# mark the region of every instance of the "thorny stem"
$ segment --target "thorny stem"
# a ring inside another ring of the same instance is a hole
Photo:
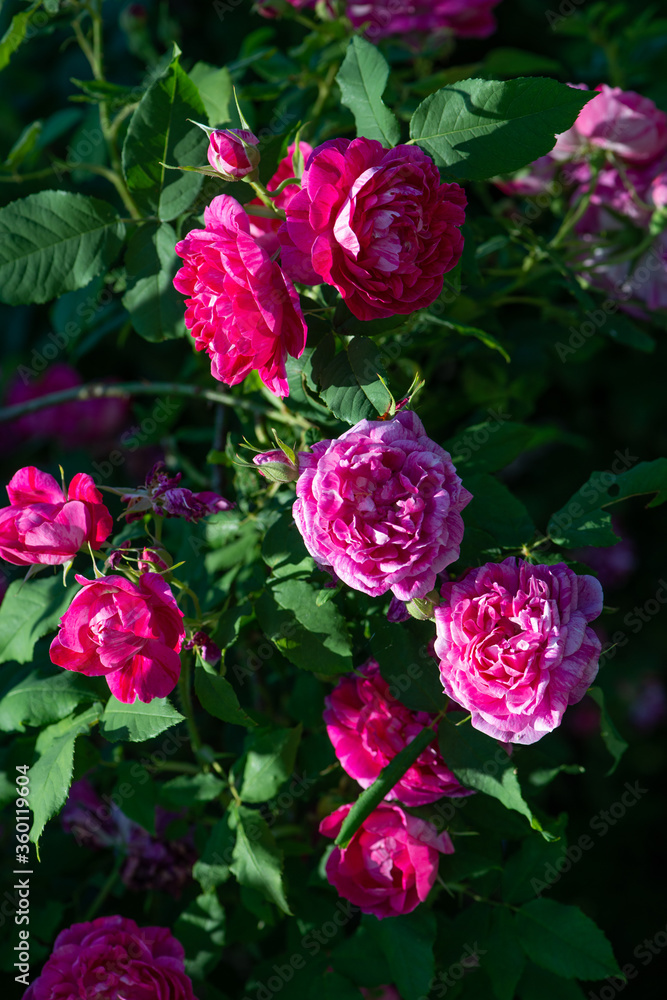
[[[73,401],[109,397],[176,395],[187,396],[243,409],[278,420],[284,423],[308,429],[315,426],[304,418],[289,412],[284,406],[269,408],[229,394],[192,385],[168,382],[125,382],[110,384],[93,382],[88,384],[63,390],[9,406],[0,408],[0,423],[7,422],[51,406]]]

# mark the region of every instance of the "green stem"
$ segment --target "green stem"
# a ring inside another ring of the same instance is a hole
[[[340,66],[340,62],[335,62],[330,65],[326,77],[318,82],[319,92],[311,113],[311,117],[315,119],[319,116],[331,92],[331,90]]]
[[[113,869],[99,891],[83,920],[87,922],[92,920],[104,902],[111,892],[118,878],[124,859],[123,855],[118,855],[115,860]]]
[[[92,382],[85,385],[62,390],[17,404],[0,408],[0,423],[14,420],[26,414],[36,412],[47,407],[73,401],[110,397],[176,395],[187,396],[243,409],[278,420],[284,423],[308,429],[314,425],[299,416],[292,414],[284,408],[270,408],[221,392],[202,388],[198,386],[168,382],[124,382],[112,384]]]
[[[194,717],[194,712],[191,694],[191,676],[192,654],[186,654],[183,659],[182,667],[178,683],[178,687],[181,704],[182,709],[186,719],[186,723],[195,755],[197,755],[202,746],[202,742]]]

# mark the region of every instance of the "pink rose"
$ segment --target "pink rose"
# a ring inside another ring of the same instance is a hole
[[[597,673],[601,643],[588,624],[601,613],[603,600],[601,584],[591,576],[578,576],[564,564],[534,565],[511,557],[498,564],[490,563],[468,571],[461,580],[442,585],[443,604],[435,608],[436,632],[435,651],[440,660],[440,674],[445,693],[472,714],[472,726],[502,742],[532,744],[559,725],[566,707],[580,702]]]
[[[432,303],[442,291],[444,274],[457,264],[464,244],[459,228],[465,220],[466,195],[457,184],[443,184],[434,162],[417,146],[401,145],[387,151],[378,141],[360,138],[330,140],[316,148],[308,159],[302,178],[302,187],[287,207],[287,220],[280,230],[283,267],[294,280],[312,284],[324,282],[337,288],[356,317],[366,320],[411,313]]]
[[[90,922],[75,924],[58,934],[51,954],[37,979],[31,983],[24,995],[24,1000],[72,1000],[82,998],[121,998],[125,1000],[195,1000],[191,981],[184,971],[184,952],[180,943],[163,927],[139,927],[133,920],[119,916],[103,916]]]
[[[382,677],[376,661],[370,660],[356,672],[344,676],[326,699],[324,718],[330,740],[343,769],[364,788],[369,787],[388,763],[417,736],[424,727],[432,725],[436,717],[425,712],[412,712],[389,694],[389,686]],[[435,742],[429,745],[389,793],[386,799],[397,799],[407,806],[414,807],[432,803],[443,796],[458,797],[473,794],[460,785],[443,760]]]
[[[250,232],[260,245],[272,256],[280,251],[278,232],[282,223],[281,219],[249,214],[249,224]],[[266,186],[269,191],[274,191],[286,180],[295,176],[293,165],[293,157],[296,147],[294,143],[289,146],[287,155],[280,162],[276,172],[268,182]],[[285,211],[300,189],[300,184],[289,184],[273,201],[274,206]],[[301,155],[305,163],[312,152],[312,148],[308,143],[301,141],[299,145]],[[248,206],[262,206],[262,202],[258,197],[248,202]]]
[[[327,878],[340,894],[366,913],[373,913],[378,919],[410,912],[426,899],[437,878],[439,853],[450,854],[455,851],[447,831],[439,834],[432,824],[404,812],[399,806],[382,802],[357,830],[346,849],[334,848],[326,863]],[[321,822],[319,830],[324,835],[335,840],[352,805],[347,803]]]
[[[576,122],[576,129],[594,145],[610,151],[633,163],[643,163],[655,158],[667,149],[667,115],[656,107],[653,101],[633,91],[625,91],[602,84],[597,88],[599,95],[588,103],[582,110]]]
[[[210,132],[207,156],[210,164],[225,180],[240,180],[256,173],[260,158],[259,150],[255,148],[259,143],[259,138],[248,130],[224,129]]]
[[[252,460],[260,475],[272,482],[292,482],[297,480],[299,475],[299,459],[297,455],[297,464],[293,463],[280,448],[267,452],[256,454]]]
[[[405,3],[394,0],[347,0],[347,15],[357,29],[368,23],[365,34],[372,41],[389,36],[408,35],[415,33],[432,35],[444,33],[466,38],[484,38],[493,33],[497,26],[492,10],[501,0],[411,0]]]
[[[130,410],[130,399],[121,397],[99,397],[57,404],[23,416],[10,424],[12,444],[34,438],[55,438],[65,448],[84,447],[99,453],[107,450],[121,428],[126,424]],[[26,382],[19,373],[9,382],[6,398],[7,405],[18,404],[63,390],[83,385],[83,380],[77,371],[68,364],[56,363],[32,381]]]
[[[81,473],[75,474],[65,494],[52,476],[33,467],[25,467],[16,472],[7,487],[11,506],[0,509],[0,557],[15,565],[29,565],[34,564],[57,565],[69,562],[84,544],[89,543],[95,550],[108,538],[113,528],[112,518],[91,476]]]
[[[184,638],[183,613],[178,607],[169,586],[159,574],[146,572],[135,583],[121,576],[113,575],[90,581],[77,574],[76,580],[83,585],[61,619],[60,631],[50,646],[50,658],[56,665],[91,676],[104,676],[113,695],[123,703],[132,703],[138,698],[145,703],[168,695],[176,685],[180,672],[179,652]]]
[[[206,229],[191,231],[175,248],[185,262],[174,278],[175,287],[187,296],[185,321],[195,340],[197,350],[205,349],[211,359],[213,377],[235,386],[255,369],[269,389],[281,396],[289,395],[285,366],[286,356],[300,357],[305,347],[307,331],[298,296],[291,282],[266,251],[260,247],[250,233],[248,217],[243,208],[229,195],[215,197],[205,211]]]
[[[296,485],[297,499],[293,507],[294,518],[308,550],[315,560],[350,586],[374,597],[391,590],[402,601],[423,597],[434,588],[437,574],[457,559],[464,529],[461,511],[472,498],[459,479],[449,454],[427,437],[422,422],[413,411],[402,411],[389,421],[361,421],[336,439],[314,443],[311,453],[300,453],[300,475]]]

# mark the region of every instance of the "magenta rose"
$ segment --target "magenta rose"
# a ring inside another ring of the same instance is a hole
[[[51,643],[50,658],[56,665],[91,676],[104,676],[113,695],[122,702],[132,703],[138,698],[145,703],[168,695],[176,685],[180,672],[180,650],[184,639],[183,612],[179,609],[168,585],[158,573],[146,572],[135,583],[121,576],[113,575],[90,581],[81,576],[75,577],[82,587],[61,619],[60,631]]]
[[[75,474],[65,494],[52,476],[33,467],[25,467],[16,472],[7,487],[10,506],[0,509],[0,557],[15,565],[29,565],[33,564],[56,565],[68,563],[83,546],[88,543],[96,549],[108,538],[113,528],[112,518],[91,476],[81,473]]]
[[[326,699],[324,720],[337,757],[345,771],[364,788],[369,787],[387,764],[419,734],[424,727],[433,725],[436,716],[425,712],[412,712],[389,694],[389,686],[382,677],[376,661],[370,660],[356,672],[344,676]],[[459,797],[473,794],[460,785],[443,760],[436,743],[431,743],[388,794],[386,799],[397,799],[407,806],[414,807],[431,803],[444,796]]]
[[[402,36],[416,34],[426,34],[430,35],[449,34],[465,38],[484,38],[493,33],[497,26],[492,10],[501,0],[413,0],[398,3],[394,0],[347,0],[346,14],[357,28],[367,25],[365,35],[373,41],[390,36]]]
[[[473,727],[503,742],[531,744],[560,725],[566,707],[580,702],[597,673],[601,642],[588,624],[602,612],[603,594],[599,582],[591,576],[579,576],[564,564],[534,565],[513,557],[469,570],[461,580],[442,585],[442,604],[435,608],[436,633],[435,651],[440,660],[440,674],[445,693],[471,713]]]
[[[458,558],[464,528],[461,511],[472,498],[457,475],[449,454],[427,436],[422,423],[414,411],[402,411],[389,421],[361,421],[338,438],[314,443],[311,453],[299,453],[300,473],[296,488],[297,499],[293,507],[294,519],[312,558],[350,586],[374,597],[391,590],[402,601],[423,597],[433,589],[438,574]]]
[[[600,93],[581,110],[576,122],[576,129],[592,144],[616,154],[632,163],[643,163],[654,159],[667,149],[667,114],[657,108],[654,102],[633,91],[624,91],[617,87],[611,87],[603,84],[596,88]]]
[[[31,983],[24,995],[25,1000],[117,1000],[195,1000],[191,981],[184,971],[184,949],[165,927],[139,927],[133,920],[119,916],[103,916],[90,922],[75,924],[58,934],[51,954],[37,979]]]
[[[173,279],[175,288],[187,296],[185,321],[195,340],[197,350],[206,350],[211,360],[213,377],[230,385],[237,385],[255,369],[269,389],[281,397],[289,393],[285,364],[287,356],[300,357],[305,347],[307,330],[296,290],[279,266],[251,235],[248,215],[231,196],[219,195],[205,210],[205,230],[193,230],[176,245],[176,251],[186,262]]]
[[[271,255],[277,254],[280,249],[278,234],[281,224],[281,219],[249,214],[249,224],[250,232],[260,245]],[[281,160],[275,173],[267,183],[267,190],[274,191],[286,180],[294,177],[293,155],[297,145],[293,143],[289,146],[287,155]],[[273,200],[274,207],[285,211],[300,189],[300,184],[289,184]],[[312,152],[312,148],[308,143],[301,141],[299,147],[301,155],[305,163]],[[248,206],[260,206],[264,205],[258,197],[248,202]]]
[[[373,139],[333,139],[317,147],[309,157],[302,178],[302,187],[287,206],[287,219],[280,231],[283,267],[294,280],[311,284],[326,283],[337,288],[356,317],[366,320],[413,312],[431,304],[442,291],[444,274],[457,264],[464,244],[459,228],[465,219],[466,196],[458,184],[443,184],[434,162],[417,146],[401,145],[389,150]]]
[[[426,899],[436,880],[438,869],[439,853],[450,854],[455,850],[447,832],[438,833],[432,824],[404,812],[399,806],[382,802],[357,830],[346,849],[335,847],[326,863],[327,878],[340,894],[366,913],[373,913],[378,919],[410,912]],[[352,805],[348,804],[340,807],[320,823],[320,833],[335,840]]]
[[[211,131],[209,135],[209,144],[207,155],[211,167],[220,173],[223,178],[229,180],[240,180],[255,174],[261,157],[257,148],[260,139],[251,132],[246,130],[223,129]]]

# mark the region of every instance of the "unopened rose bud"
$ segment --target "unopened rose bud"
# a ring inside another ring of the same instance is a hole
[[[437,590],[433,590],[423,598],[419,599],[415,598],[406,603],[406,609],[411,616],[418,620],[430,620],[434,619],[434,607],[438,605],[441,601],[440,597]]]
[[[220,661],[222,654],[220,647],[205,632],[199,631],[193,635],[191,640],[185,644],[184,649],[188,650],[197,649],[203,661],[214,667]]]
[[[156,550],[152,549],[144,548],[138,563],[138,568],[141,573],[152,572],[162,572],[169,569],[169,565],[160,556]],[[160,550],[166,555],[166,550]]]
[[[259,473],[272,482],[286,483],[296,481],[299,475],[298,464],[294,464],[281,449],[259,454],[253,457],[253,462],[258,468]]]
[[[211,131],[209,138],[208,159],[211,166],[226,180],[241,180],[245,178],[255,179],[260,158],[259,150],[255,148],[259,143],[259,139],[252,132],[245,130],[224,129]]]

